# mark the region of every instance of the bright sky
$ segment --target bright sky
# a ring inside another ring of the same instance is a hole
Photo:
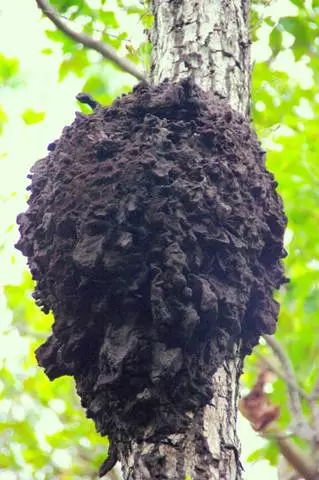
[[[25,263],[22,257],[13,247],[17,237],[17,229],[13,226],[17,214],[25,209],[26,194],[24,189],[28,183],[26,175],[30,167],[37,159],[46,154],[46,145],[59,136],[64,125],[73,122],[74,113],[78,108],[75,96],[81,89],[84,80],[70,75],[61,83],[57,83],[58,69],[61,59],[61,54],[58,47],[48,40],[43,29],[51,26],[50,22],[42,19],[34,0],[0,0],[0,52],[8,56],[15,56],[19,58],[21,71],[19,88],[11,90],[0,89],[0,103],[8,114],[9,121],[0,140],[0,216],[1,220],[0,259],[0,362],[5,357],[9,367],[16,373],[21,367],[20,362],[28,347],[28,343],[20,337],[18,332],[10,327],[11,315],[7,308],[1,285],[19,283]],[[306,87],[312,83],[311,71],[304,62],[300,61],[297,69],[293,56],[287,51],[277,60],[282,68]],[[243,459],[264,442],[252,432],[248,422],[241,420],[239,428],[243,446]],[[264,479],[272,480],[276,478],[275,471],[266,461],[246,465],[245,480],[253,480],[258,476]],[[261,60],[269,57],[268,43],[269,27],[260,30],[259,40],[253,47],[253,56]],[[287,0],[278,0],[269,6],[274,17],[279,18],[281,14],[296,15],[299,11]],[[46,112],[45,121],[31,126],[26,126],[20,115],[28,108]],[[46,411],[46,417],[41,419],[42,428],[54,428],[58,416],[49,417]],[[47,56],[40,53],[45,46],[55,50],[53,55]],[[8,402],[0,402],[0,415],[8,406]],[[127,26],[136,34],[136,25],[132,24]],[[287,48],[291,39],[287,34],[285,40]],[[0,479],[11,480],[7,477],[0,474]],[[2,158],[4,151],[7,155]]]

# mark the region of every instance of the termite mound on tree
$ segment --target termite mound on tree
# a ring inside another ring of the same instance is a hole
[[[53,311],[54,319],[51,336],[37,351],[38,361],[51,379],[67,374],[74,376],[82,404],[102,435],[108,434],[115,441],[142,436],[146,429],[157,434],[182,431],[186,427],[189,417],[186,412],[194,411],[212,398],[211,377],[227,356],[233,355],[234,345],[240,343],[242,356],[250,352],[261,334],[274,332],[278,313],[278,305],[272,293],[285,282],[281,260],[284,256],[283,241],[286,219],[273,175],[266,170],[264,153],[248,122],[225,102],[204,92],[188,79],[175,84],[166,81],[154,87],[141,82],[130,94],[118,99],[109,107],[96,106],[92,115],[78,115],[72,125],[65,128],[60,139],[51,145],[48,156],[38,161],[31,170],[29,209],[18,217],[21,237],[17,246],[27,257],[32,275],[36,282],[35,299],[44,312]]]

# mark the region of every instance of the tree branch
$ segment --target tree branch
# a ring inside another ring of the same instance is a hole
[[[271,426],[268,432],[263,432],[263,436],[267,439],[270,433],[270,438],[275,437],[280,451],[290,465],[306,480],[319,480],[318,468],[313,458],[305,456],[301,450],[289,439],[284,437],[281,433],[276,426]]]
[[[289,402],[291,414],[293,420],[295,433],[302,438],[308,441],[313,441],[314,433],[308,424],[303,414],[300,398],[299,389],[291,362],[288,356],[279,343],[273,336],[263,335],[263,337],[268,345],[279,360],[283,368],[285,375]]]
[[[318,400],[319,398],[319,376],[318,378],[312,392],[311,393],[311,398],[314,400]]]
[[[311,393],[310,394],[309,402],[312,414],[312,424],[314,429],[316,433],[316,440],[314,443],[315,451],[317,452],[318,451],[319,437],[319,408],[318,404],[319,394],[319,379],[318,377],[315,385]],[[316,455],[319,462],[319,454],[317,453]]]
[[[269,370],[274,373],[277,377],[282,379],[285,383],[289,384],[292,388],[297,388],[300,396],[302,396],[305,400],[309,401],[311,399],[310,398],[306,391],[301,388],[296,382],[295,380],[291,381],[290,377],[287,376],[284,371],[280,369],[275,362],[273,358],[270,358],[256,350],[254,353]]]
[[[144,75],[138,70],[134,64],[125,58],[119,56],[114,48],[83,33],[79,33],[73,30],[64,22],[56,11],[48,4],[46,0],[35,0],[38,6],[46,17],[50,19],[55,26],[66,35],[76,42],[81,44],[85,47],[99,52],[102,56],[120,67],[121,69],[130,74],[139,80],[145,80]]]

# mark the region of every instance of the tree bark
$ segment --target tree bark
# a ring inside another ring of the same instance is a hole
[[[157,439],[131,443],[127,452],[122,452],[120,459],[122,463],[125,480],[145,480],[157,478],[165,480],[240,480],[242,468],[239,460],[240,448],[236,430],[238,403],[238,396],[239,376],[241,372],[242,362],[236,351],[234,351],[234,356],[224,363],[223,367],[219,368],[212,379],[213,388],[215,393],[210,403],[198,411],[194,417],[186,434],[169,435],[164,439]],[[155,477],[153,473],[158,471],[160,463],[160,477]]]
[[[152,81],[158,83],[166,78],[177,81],[190,76],[203,90],[212,92],[227,100],[232,107],[246,116],[249,115],[250,86],[249,11],[249,0],[153,0],[154,27],[152,33],[153,52]],[[243,366],[238,344],[230,357],[211,379],[214,395],[210,403],[196,413],[186,434],[170,435],[164,439],[145,439],[139,443],[133,442],[128,448],[128,452],[120,452],[125,479],[143,480],[153,479],[159,463],[161,463],[161,476],[155,478],[177,480],[240,480],[242,467],[239,460],[240,448],[236,430],[239,378]]]
[[[203,90],[213,92],[226,99],[234,109],[248,117],[250,92],[250,50],[249,27],[249,0],[153,0],[154,25],[152,33],[153,54],[152,75],[153,81],[157,83],[167,78],[176,81],[186,77],[192,76],[194,80]]]

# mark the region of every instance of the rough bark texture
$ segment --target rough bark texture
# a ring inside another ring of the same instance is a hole
[[[232,362],[233,369],[228,372],[227,380],[230,384],[225,387],[223,368],[218,369],[213,378],[212,388],[219,393],[207,407],[198,409],[195,413],[189,412],[190,421],[186,433],[166,435],[165,441],[160,442],[149,439],[138,442],[132,442],[129,456],[125,455],[122,461],[126,467],[126,479],[180,479],[226,480],[235,478],[240,472],[240,466],[238,456],[238,443],[235,432],[236,417],[229,413],[236,410],[236,404],[238,392],[238,372],[240,371],[241,359],[238,354],[238,363]],[[214,423],[218,417],[219,423]]]
[[[249,0],[152,0],[155,19],[152,38],[153,48],[153,67],[152,72],[155,83],[161,82],[165,77],[175,81],[191,76],[203,90],[213,92],[226,99],[231,106],[248,117],[248,112],[250,88],[250,47],[248,22],[249,10]]]
[[[177,81],[190,75],[205,91],[214,93],[227,100],[232,107],[249,118],[250,104],[250,72],[249,0],[218,0],[214,1],[182,0],[153,0],[154,26],[152,33],[153,53],[152,78],[155,83],[167,78]],[[241,479],[241,469],[238,461],[240,452],[236,429],[238,402],[238,379],[241,371],[242,361],[239,350],[235,348],[233,357],[226,360],[212,379],[214,395],[211,404],[222,402],[221,408],[213,409],[208,404],[203,410],[202,419],[211,419],[200,427],[202,438],[213,439],[215,453],[207,463],[205,457],[195,459],[198,465],[205,465],[208,479]],[[232,449],[228,451],[222,448],[225,444],[232,445]],[[227,475],[222,473],[225,463],[227,467]],[[184,456],[188,459],[188,451],[184,448]],[[236,375],[230,374],[236,370]],[[183,455],[182,448],[179,456]]]

